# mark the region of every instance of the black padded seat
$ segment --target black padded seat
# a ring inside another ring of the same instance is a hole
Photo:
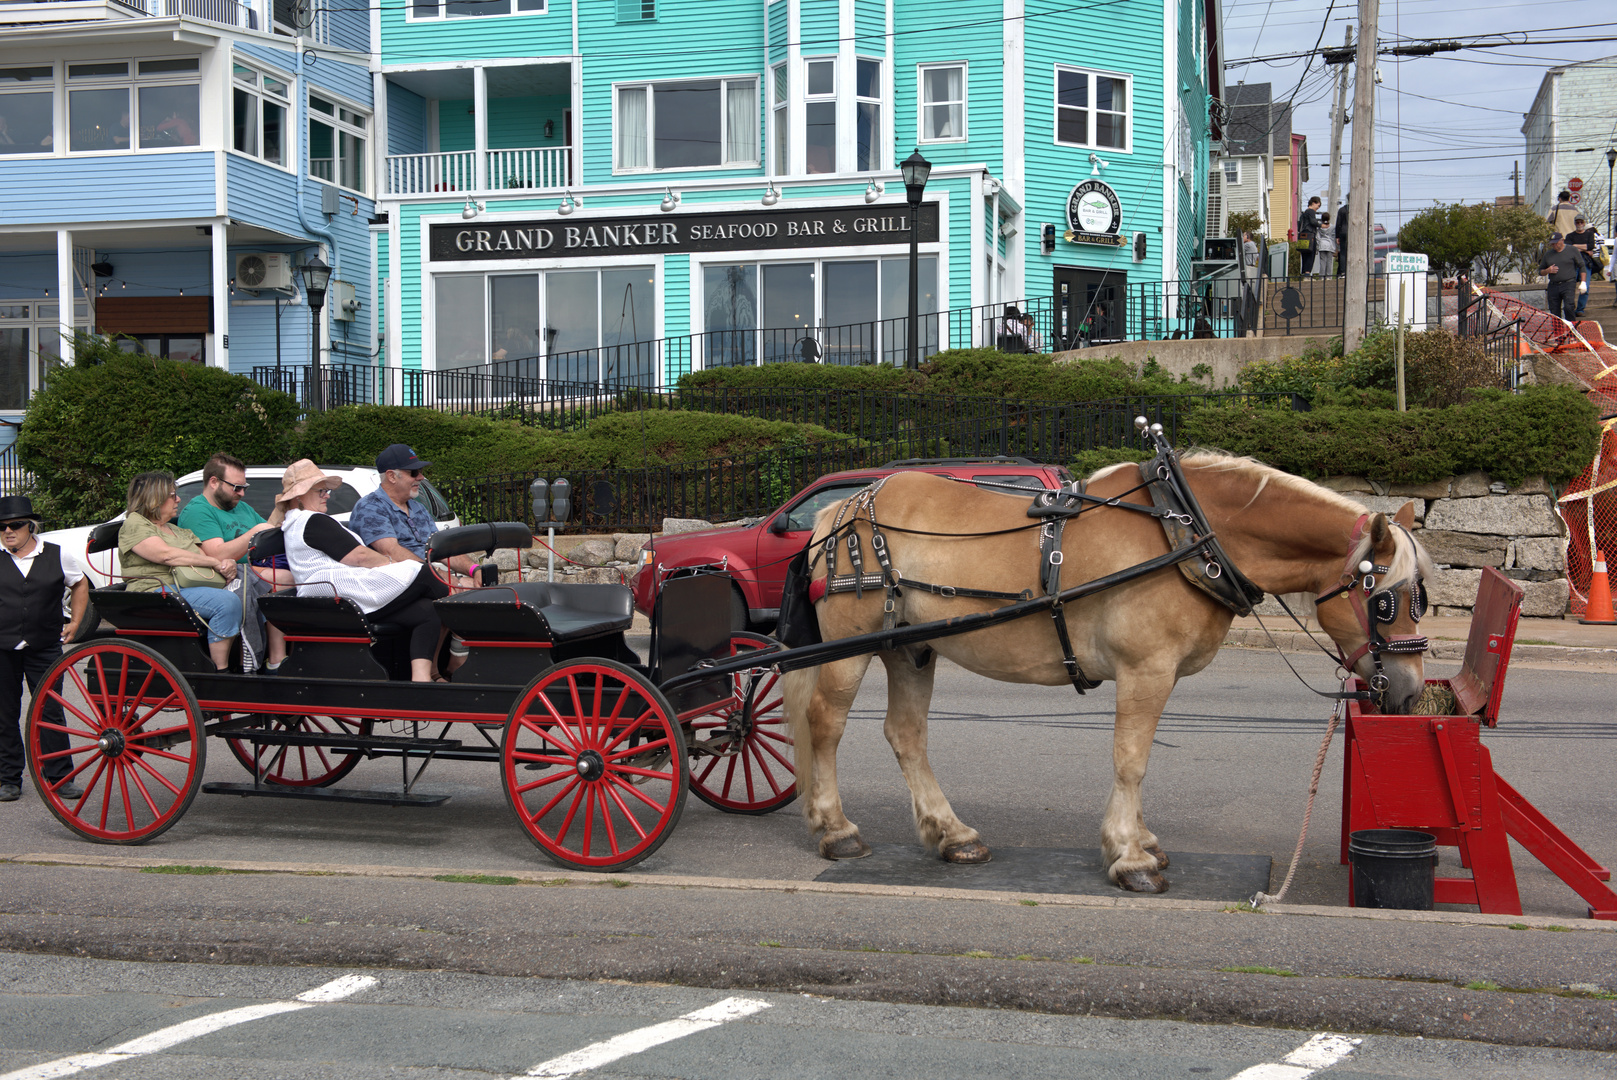
[[[632,592],[622,585],[525,582],[463,591],[434,602],[441,619],[453,632],[467,640],[546,640],[558,643],[583,640],[626,631],[631,627],[634,613]]]

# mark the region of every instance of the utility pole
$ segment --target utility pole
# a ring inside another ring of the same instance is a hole
[[[1345,124],[1348,65],[1343,62],[1338,75],[1334,102],[1328,197],[1326,208],[1334,217],[1339,211],[1341,193],[1340,180],[1341,150]],[[1352,46],[1353,28],[1350,24],[1345,31],[1344,52]]]
[[[1513,192],[1512,205],[1517,206],[1521,205],[1519,189],[1520,175],[1519,160],[1513,163],[1513,171],[1512,175],[1513,185]]]
[[[1350,221],[1346,236],[1348,250],[1340,254],[1348,259],[1344,322],[1344,352],[1350,352],[1358,347],[1364,336],[1367,313],[1369,276],[1373,263],[1374,211],[1373,188],[1374,150],[1374,86],[1379,0],[1359,0],[1359,39],[1356,51],[1349,201]]]

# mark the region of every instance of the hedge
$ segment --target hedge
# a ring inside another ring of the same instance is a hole
[[[17,443],[19,463],[35,477],[29,492],[37,511],[52,527],[106,520],[124,509],[128,480],[140,471],[165,470],[178,475],[200,468],[213,453],[224,450],[250,464],[278,464],[287,460],[300,407],[292,397],[221,369],[123,352],[107,339],[80,337],[75,345],[76,363],[50,373],[44,388],[29,402]]]
[[[433,464],[433,477],[450,478],[572,469],[598,469],[721,457],[787,445],[802,445],[845,438],[823,427],[736,416],[657,410],[602,415],[577,431],[555,432],[508,421],[441,413],[418,408],[391,406],[350,406],[311,416],[295,446],[295,453],[324,464],[371,464],[379,451],[391,443],[404,442]]]
[[[1563,385],[1525,386],[1516,394],[1495,390],[1476,390],[1469,403],[1440,409],[1417,408],[1405,412],[1326,405],[1305,413],[1273,408],[1231,407],[1194,409],[1180,427],[1186,442],[1258,458],[1275,467],[1303,476],[1356,475],[1415,484],[1479,469],[1508,484],[1517,484],[1538,474],[1559,485],[1577,476],[1591,461],[1600,435],[1596,411],[1577,387]]]

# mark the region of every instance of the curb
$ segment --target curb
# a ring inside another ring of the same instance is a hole
[[[1514,644],[1512,651],[1512,662],[1554,662],[1617,667],[1617,649],[1552,645]],[[1224,640],[1224,647],[1263,649],[1272,648],[1271,639],[1284,652],[1318,653],[1323,635],[1310,640],[1309,635],[1299,631],[1277,631],[1267,634],[1261,629],[1245,628],[1230,628]],[[1427,656],[1433,660],[1462,660],[1465,654],[1466,641],[1434,640]]]

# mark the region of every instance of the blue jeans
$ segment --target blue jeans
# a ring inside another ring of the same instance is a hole
[[[240,634],[243,613],[241,596],[223,588],[193,587],[178,590],[180,595],[208,625],[210,643],[231,639]]]

